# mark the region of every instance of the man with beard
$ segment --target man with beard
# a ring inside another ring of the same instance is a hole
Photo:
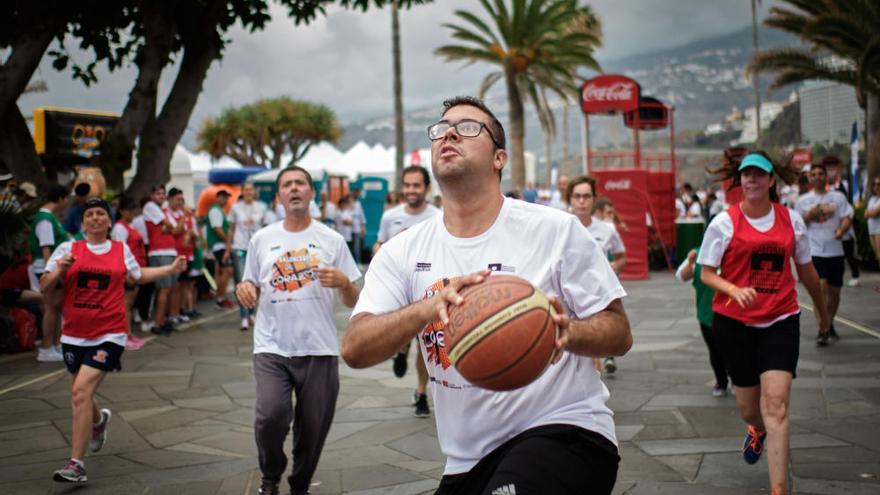
[[[438,439],[447,461],[437,494],[505,493],[604,494],[612,492],[619,461],[612,413],[605,403],[610,395],[593,367],[591,358],[626,354],[633,341],[621,298],[626,294],[600,248],[576,217],[561,211],[503,197],[499,180],[507,158],[503,126],[481,100],[467,96],[445,101],[440,120],[427,129],[432,143],[432,168],[444,195],[444,212],[417,225],[391,239],[373,258],[360,296],[343,338],[341,355],[350,367],[361,368],[379,364],[416,336],[430,372]],[[529,281],[549,297],[557,312],[551,316],[559,331],[554,360],[537,380],[517,390],[497,392],[474,387],[450,363],[444,343],[444,330],[449,321],[449,306],[464,303],[460,290],[489,278],[492,269],[508,272]]]
[[[441,211],[426,201],[430,191],[430,176],[425,168],[417,165],[413,165],[404,169],[402,175],[402,191],[405,202],[384,212],[381,221],[376,243],[373,248],[373,255],[377,253],[382,245],[401,232],[417,224],[438,214]],[[418,376],[417,388],[413,396],[414,414],[419,417],[426,417],[430,415],[426,391],[428,374],[423,360],[416,358],[416,364]],[[397,377],[402,378],[406,372],[410,344],[408,343],[393,357],[393,371]]]

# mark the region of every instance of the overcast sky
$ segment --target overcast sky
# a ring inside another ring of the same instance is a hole
[[[225,106],[244,104],[259,98],[283,95],[328,104],[345,124],[392,113],[390,35],[390,11],[386,9],[363,13],[331,8],[326,16],[307,26],[294,27],[280,8],[272,7],[273,20],[264,31],[251,34],[235,27],[230,33],[231,40],[223,60],[212,65],[188,130],[189,138],[204,117],[216,114]],[[605,44],[596,53],[599,62],[683,44],[702,37],[734,31],[751,24],[750,0],[592,0],[591,4],[602,20]],[[409,110],[439,104],[444,98],[454,94],[475,93],[482,77],[492,69],[489,65],[476,64],[467,68],[445,62],[432,54],[435,48],[449,41],[448,30],[441,24],[455,21],[453,11],[466,8],[481,16],[481,5],[473,0],[437,0],[432,4],[401,12],[405,109]],[[48,82],[49,92],[24,97],[18,102],[27,116],[35,106],[54,105],[121,112],[134,79],[134,72],[129,69],[110,74],[102,71],[98,85],[88,88],[53,70],[45,59],[37,76]],[[167,69],[161,88],[167,92],[172,81],[172,71]],[[774,2],[763,1],[761,18]]]

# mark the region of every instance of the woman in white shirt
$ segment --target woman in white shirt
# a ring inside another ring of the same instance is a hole
[[[880,176],[873,178],[871,186],[871,196],[868,202],[865,212],[865,216],[867,220],[869,237],[876,259],[880,262]]]

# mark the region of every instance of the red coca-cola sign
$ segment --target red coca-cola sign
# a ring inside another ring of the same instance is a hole
[[[812,150],[808,148],[798,148],[792,151],[792,164],[800,167],[807,166],[811,164],[813,159]]]
[[[640,96],[640,86],[636,81],[621,75],[602,75],[585,82],[581,87],[581,102],[582,110],[586,113],[608,113],[632,111],[638,109]]]

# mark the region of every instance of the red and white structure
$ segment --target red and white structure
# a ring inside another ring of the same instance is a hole
[[[600,75],[581,85],[581,107],[585,115],[586,139],[585,173],[596,177],[599,195],[608,196],[614,203],[618,214],[628,228],[620,233],[626,247],[627,263],[621,275],[622,279],[648,279],[648,246],[649,242],[648,215],[653,223],[654,231],[665,251],[675,240],[675,183],[677,168],[674,145],[674,109],[654,98],[642,96],[640,84],[624,75]],[[590,115],[612,115],[621,113],[624,118],[624,124],[633,131],[633,148],[627,150],[593,151],[590,144]],[[640,131],[663,129],[669,127],[670,146],[668,154],[642,153],[639,137]]]

